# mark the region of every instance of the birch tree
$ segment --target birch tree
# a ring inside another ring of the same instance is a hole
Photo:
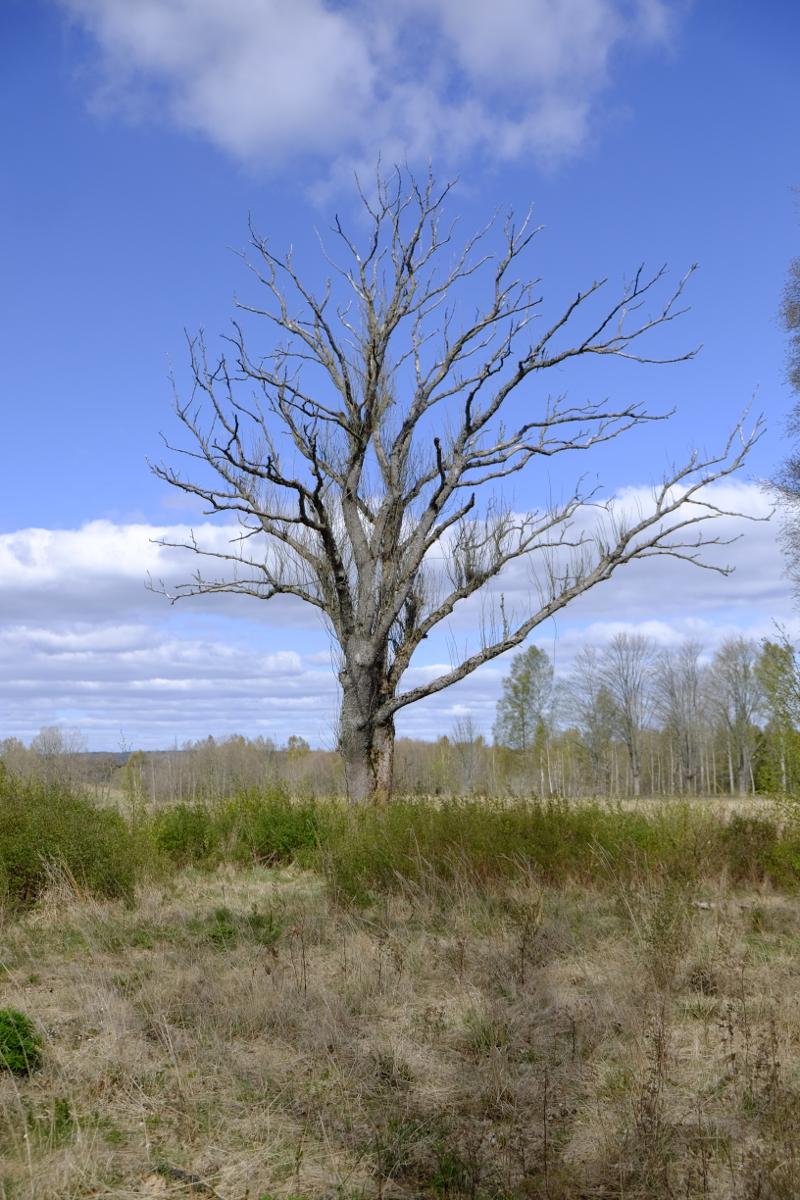
[[[497,656],[522,644],[534,628],[635,559],[666,555],[707,566],[706,549],[722,540],[708,525],[723,515],[706,486],[738,469],[759,431],[736,428],[719,454],[692,453],[655,486],[648,508],[629,514],[604,503],[581,478],[561,496],[519,512],[502,496],[503,481],[528,470],[542,497],[550,496],[548,464],[566,454],[571,461],[658,418],[642,404],[568,399],[561,395],[566,367],[579,360],[649,363],[686,361],[693,353],[660,353],[653,339],[679,315],[689,272],[671,287],[665,270],[638,269],[617,292],[602,278],[576,291],[561,310],[548,313],[537,280],[525,265],[539,232],[530,217],[498,219],[459,241],[458,225],[445,217],[453,188],[397,170],[360,195],[363,219],[357,236],[337,217],[322,251],[328,278],[318,286],[300,272],[291,253],[281,254],[253,230],[248,262],[258,297],[242,301],[223,353],[212,355],[202,334],[189,339],[192,385],[187,395],[176,392],[175,409],[189,439],[153,468],[162,481],[202,501],[205,511],[238,523],[225,550],[192,535],[179,545],[202,560],[196,575],[166,592],[173,598],[223,592],[261,597],[291,596],[319,611],[337,648],[341,700],[339,740],[351,800],[386,796],[391,788],[395,722],[402,709],[445,690]],[[425,640],[478,592],[487,597],[475,643],[438,673],[408,681],[409,667]],[[531,588],[515,607],[502,600],[503,573],[522,559],[530,566]],[[552,375],[559,395],[547,390]]]
[[[725,737],[728,760],[730,790],[743,795],[754,789],[753,766],[757,727],[756,722],[763,700],[761,685],[757,669],[758,653],[756,643],[740,636],[726,639],[720,646],[713,659],[707,681],[710,706],[716,713]]]
[[[800,675],[796,651],[784,633],[778,642],[765,639],[762,643],[755,670],[763,701],[763,709],[767,719],[766,730],[768,745],[777,752],[777,772],[773,767],[770,772],[773,791],[777,785],[783,795],[796,788],[798,739],[797,732],[800,727]]]
[[[698,755],[698,743],[702,726],[701,697],[701,677],[700,656],[703,648],[696,642],[689,640],[678,647],[662,652],[658,659],[654,682],[656,709],[669,736],[677,759],[680,791],[697,791]]]
[[[610,794],[611,788],[610,759],[610,748],[616,725],[616,711],[614,701],[603,679],[600,654],[594,645],[580,648],[576,656],[566,687],[567,711],[580,733],[581,743],[589,762],[592,790],[594,794]]]
[[[654,659],[653,646],[643,635],[620,633],[613,638],[602,655],[600,677],[612,701],[617,731],[628,753],[633,795],[639,797],[641,789],[641,743],[643,731],[652,712],[653,698],[652,688]]]

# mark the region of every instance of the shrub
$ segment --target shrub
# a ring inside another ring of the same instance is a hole
[[[769,851],[765,867],[766,876],[774,886],[787,891],[796,891],[800,885],[800,839],[796,831],[786,834],[774,843]]]
[[[30,907],[51,881],[53,864],[61,865],[79,886],[92,893],[113,898],[131,899],[140,862],[136,840],[131,829],[117,812],[97,807],[85,797],[63,786],[35,780],[21,780],[8,774],[0,777],[0,899],[13,909]]]
[[[220,833],[212,812],[203,805],[190,806],[183,802],[158,813],[153,822],[152,834],[155,845],[174,867],[184,867],[192,865],[209,867],[216,864],[220,857]]]
[[[448,801],[438,805],[398,801],[384,808],[351,811],[327,824],[319,858],[334,896],[363,904],[382,891],[401,889],[409,884],[436,888],[461,878],[479,886],[531,870],[544,882],[555,885],[566,879],[590,881],[639,877],[655,870],[679,881],[690,881],[724,865],[725,853],[720,841],[721,822],[683,805],[662,806],[648,814],[587,804],[528,802],[522,800],[508,803],[481,801]]]
[[[762,881],[767,874],[769,863],[779,842],[779,834],[776,824],[772,821],[761,818],[736,814],[721,832],[731,879],[737,883]]]
[[[24,1013],[12,1008],[0,1009],[0,1067],[15,1074],[28,1075],[41,1066],[43,1051],[42,1040],[33,1023]]]
[[[256,862],[266,865],[275,865],[298,861],[309,866],[322,835],[322,808],[312,800],[293,800],[280,789],[242,792],[225,806],[219,816],[220,827],[232,857],[239,862]]]

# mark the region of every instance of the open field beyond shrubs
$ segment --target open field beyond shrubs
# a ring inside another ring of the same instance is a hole
[[[217,1196],[229,1200],[449,1197],[475,1200],[694,1197],[788,1200],[800,1195],[800,989],[800,840],[792,822],[769,808],[723,815],[714,802],[622,810],[601,806],[414,802],[366,811],[255,792],[204,806],[118,814],[56,788],[3,780],[0,856],[4,917],[0,933],[0,1007],[28,1015],[42,1044],[42,1061],[29,1075],[0,1070],[0,1197],[4,1200]]]

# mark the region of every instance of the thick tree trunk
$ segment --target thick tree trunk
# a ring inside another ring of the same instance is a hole
[[[372,797],[373,802],[378,803],[386,802],[390,799],[393,787],[395,734],[394,723],[391,722],[375,727],[374,734],[372,756],[372,767],[374,787]]]
[[[343,722],[340,738],[340,750],[343,758],[345,774],[345,789],[348,800],[353,804],[365,803],[369,798],[373,789],[370,735],[369,730],[355,728],[345,729]]]
[[[393,720],[380,724],[363,714],[363,708],[353,694],[344,693],[340,717],[340,749],[344,761],[346,794],[351,804],[380,803],[389,799],[392,791],[395,733]]]

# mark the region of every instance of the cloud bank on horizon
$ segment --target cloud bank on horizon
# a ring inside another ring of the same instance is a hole
[[[332,654],[314,611],[291,599],[259,600],[228,596],[205,597],[173,607],[144,588],[147,575],[181,578],[196,564],[153,543],[152,538],[186,535],[187,529],[95,521],[75,530],[23,530],[0,536],[0,729],[27,740],[43,725],[58,724],[82,730],[93,748],[117,748],[121,741],[154,748],[211,734],[267,735],[280,743],[296,732],[318,745],[333,745],[337,696]],[[691,636],[712,651],[726,635],[741,633],[757,638],[774,635],[776,620],[794,634],[800,633],[772,522],[726,518],[717,532],[739,540],[717,550],[717,561],[735,567],[733,579],[667,558],[634,563],[535,633],[531,639],[553,654],[559,671],[567,670],[576,648],[587,642],[602,643],[622,629],[642,632],[664,647]],[[495,660],[458,685],[403,712],[400,733],[425,737],[450,732],[455,721],[467,713],[488,734],[508,661]],[[448,650],[479,624],[477,606],[468,602],[458,610],[448,638],[442,637],[411,667],[408,686],[449,668]],[[717,489],[716,502],[754,517],[767,517],[770,503],[758,485],[732,481]],[[509,604],[524,605],[528,599],[531,578],[521,563],[495,583]],[[226,527],[207,526],[200,532],[215,540],[229,537]],[[647,489],[625,489],[623,500],[646,500]]]
[[[270,164],[305,155],[322,157],[328,166],[374,163],[378,150],[389,160],[430,158],[448,163],[473,153],[502,162],[533,154],[541,164],[573,155],[587,143],[600,98],[612,82],[615,57],[622,51],[645,53],[667,46],[673,34],[679,6],[666,0],[500,0],[489,6],[481,0],[296,0],[136,0],[55,0],[92,38],[100,54],[93,104],[139,117],[168,115],[177,127],[201,134],[223,150],[249,163]]]

